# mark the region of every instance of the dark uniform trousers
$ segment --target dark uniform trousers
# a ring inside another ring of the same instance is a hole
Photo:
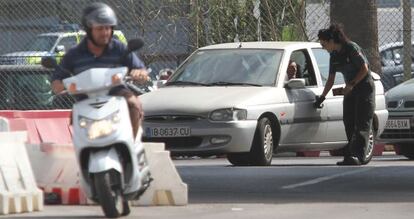
[[[359,82],[348,95],[344,97],[343,104],[343,120],[348,141],[349,142],[344,149],[344,156],[355,156],[362,162],[365,158],[370,136],[370,131],[372,128],[375,105],[375,86],[371,75],[367,75],[364,79]]]

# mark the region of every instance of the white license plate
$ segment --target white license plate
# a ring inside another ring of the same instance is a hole
[[[387,120],[386,127],[384,128],[389,129],[410,129],[410,120],[408,119],[389,119],[391,120]]]
[[[145,133],[146,137],[183,137],[190,136],[191,134],[191,128],[187,127],[148,127],[147,129],[146,127]]]

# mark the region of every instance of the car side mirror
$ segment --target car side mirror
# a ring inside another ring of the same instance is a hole
[[[285,83],[285,88],[296,89],[306,88],[305,87],[305,79],[303,78],[293,78],[295,79],[291,79]]]
[[[65,50],[65,46],[63,45],[58,45],[55,50],[56,52],[57,53],[66,51]]]

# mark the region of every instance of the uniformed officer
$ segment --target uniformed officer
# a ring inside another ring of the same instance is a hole
[[[330,53],[330,61],[329,76],[322,94],[315,102],[315,107],[320,107],[327,94],[333,86],[336,72],[342,72],[346,85],[343,90],[344,97],[343,102],[343,120],[348,141],[349,142],[344,149],[344,160],[336,164],[339,165],[356,165],[365,164],[369,161],[365,160],[369,141],[369,136],[372,124],[375,105],[375,86],[372,78],[367,59],[358,45],[354,42],[350,41],[344,33],[340,24],[333,24],[327,29],[321,29],[318,34],[319,41],[323,48]]]

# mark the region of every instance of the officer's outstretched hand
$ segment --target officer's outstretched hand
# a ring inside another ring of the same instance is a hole
[[[315,100],[314,104],[313,104],[315,108],[322,108],[323,106],[323,104],[322,104],[325,99],[325,96],[317,96],[316,95]]]

